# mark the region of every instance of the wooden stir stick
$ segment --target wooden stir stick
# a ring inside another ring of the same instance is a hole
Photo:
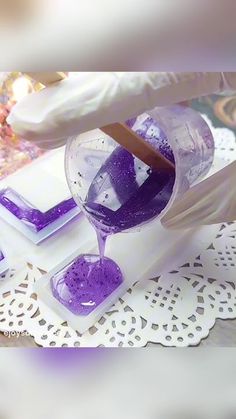
[[[174,170],[175,167],[174,164],[164,157],[159,151],[154,149],[152,146],[139,136],[131,129],[123,123],[112,123],[114,124],[107,125],[100,128],[100,130],[114,139],[118,143],[135,156],[152,168],[157,170],[160,169],[170,169]],[[30,77],[39,82],[44,86],[48,86],[54,83],[61,81],[66,78],[66,74],[63,72],[39,72],[37,73],[27,73]]]

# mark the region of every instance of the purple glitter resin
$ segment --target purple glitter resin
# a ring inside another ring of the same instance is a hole
[[[0,250],[0,263],[4,258],[4,256],[2,252]]]
[[[103,302],[114,290],[118,288],[123,281],[123,277],[119,267],[118,267],[114,261],[106,257],[102,259],[98,256],[94,255],[82,255],[68,265],[61,271],[52,277],[51,282],[52,291],[55,298],[76,315],[80,315],[85,316],[89,314]]]
[[[152,170],[139,160],[137,166],[137,159],[122,147],[116,147],[99,171],[90,186],[84,207],[92,223],[108,234],[115,233],[140,225],[159,215],[168,203],[173,190],[175,179],[175,170]],[[119,207],[113,208],[114,195],[116,203],[119,202]]]
[[[6,188],[0,192],[0,204],[31,229],[36,232],[40,231],[64,215],[70,211],[77,206],[73,198],[71,198],[60,203],[51,209],[44,213],[32,207],[30,203],[28,202],[21,196],[11,188]]]
[[[122,147],[117,146],[104,163],[92,182],[89,188],[88,193],[83,206],[91,222],[96,228],[104,231],[107,235],[129,229],[142,224],[154,218],[160,214],[167,205],[172,194],[175,181],[175,170],[152,170]],[[134,128],[137,118],[126,121],[127,125],[159,151],[168,159],[174,163],[175,162],[173,152],[164,133],[160,128],[155,120],[147,115],[143,122],[139,121],[138,129]]]
[[[174,155],[171,147],[168,142],[168,140],[164,132],[160,128],[157,123],[154,119],[147,115],[146,119],[142,122],[139,123],[139,128],[134,130],[137,134],[155,148],[159,150],[163,156],[165,156],[169,160],[174,163],[175,163]],[[138,118],[133,118],[125,122],[131,128],[133,128]]]

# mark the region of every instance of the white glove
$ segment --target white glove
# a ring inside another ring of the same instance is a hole
[[[127,72],[123,73],[104,72],[100,73],[72,73],[69,78],[59,83],[27,96],[13,108],[8,120],[14,131],[22,137],[35,142],[40,147],[49,149],[58,147],[66,143],[68,137],[115,122],[119,122],[142,113],[156,106],[168,105],[204,95],[229,90],[236,90],[236,73],[169,73],[147,72]]]
[[[209,178],[193,187],[181,197],[181,199],[174,204],[161,220],[164,227],[172,229],[181,229],[224,222],[230,222],[236,220],[236,162],[233,162]]]
[[[69,136],[73,135],[111,123],[128,119],[156,106],[163,106],[183,101],[212,93],[236,90],[236,73],[138,73],[78,73],[68,79],[37,93],[32,94],[26,97],[14,107],[8,119],[16,133],[34,142],[41,147],[50,149],[63,145]],[[208,180],[194,187],[188,194],[183,201],[175,205],[162,220],[164,225],[168,228],[186,228],[194,225],[217,223],[235,220],[236,177],[235,164],[224,169]]]

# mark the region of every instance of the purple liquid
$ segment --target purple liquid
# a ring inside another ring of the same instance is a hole
[[[142,123],[140,122],[137,129],[135,131],[138,135],[144,139],[155,148],[159,150],[167,159],[174,163],[175,163],[174,155],[171,147],[168,142],[168,140],[164,132],[160,128],[154,119],[147,115],[146,119]],[[133,128],[137,118],[133,118],[127,121],[127,125],[131,128]]]
[[[172,170],[163,170],[154,171],[138,160],[122,147],[117,147],[112,153],[97,174],[89,189],[85,205],[84,206],[88,214],[91,221],[97,229],[100,229],[108,235],[126,230],[144,223],[152,219],[161,213],[168,203],[172,192],[175,180],[175,172]]]
[[[123,281],[123,277],[119,267],[110,259],[104,257],[102,260],[99,256],[93,255],[81,255],[61,271],[52,277],[51,284],[54,297],[57,299],[74,314],[85,316],[89,314],[111,294]]]
[[[0,204],[3,206],[31,229],[36,232],[40,231],[76,207],[75,201],[71,198],[60,203],[51,209],[44,213],[34,208],[21,196],[16,192],[10,188],[6,188],[0,192]]]
[[[118,266],[110,259],[104,257],[105,245],[107,236],[142,224],[152,219],[161,213],[168,203],[172,192],[175,180],[175,170],[164,170],[154,171],[123,148],[118,145],[101,167],[91,184],[84,204],[84,208],[97,233],[100,256],[84,255],[80,256],[73,262],[52,278],[51,283],[53,295],[58,300],[74,314],[85,316],[89,314],[110,295],[123,281],[123,276]],[[137,132],[172,161],[174,160],[172,151],[163,134],[151,118],[147,118]],[[127,123],[132,127],[135,119]],[[81,176],[80,171],[77,176]]]

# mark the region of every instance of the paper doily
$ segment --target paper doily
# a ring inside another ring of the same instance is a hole
[[[193,240],[193,247],[188,251],[189,257],[185,263],[170,272],[166,270],[160,277],[134,285],[100,320],[94,327],[82,335],[70,328],[54,313],[39,300],[33,292],[33,284],[43,273],[39,268],[24,261],[20,266],[15,266],[0,278],[0,329],[10,336],[28,333],[33,336],[37,344],[47,347],[95,347],[99,346],[116,347],[143,347],[149,342],[159,343],[166,346],[182,346],[197,345],[203,338],[207,337],[217,318],[224,319],[236,319],[236,223],[215,226],[214,240],[210,240],[206,230],[201,240],[200,252],[197,240]],[[216,166],[217,158],[224,159],[227,163],[235,160],[236,151],[235,136],[231,130],[219,128],[212,128],[216,143]]]

